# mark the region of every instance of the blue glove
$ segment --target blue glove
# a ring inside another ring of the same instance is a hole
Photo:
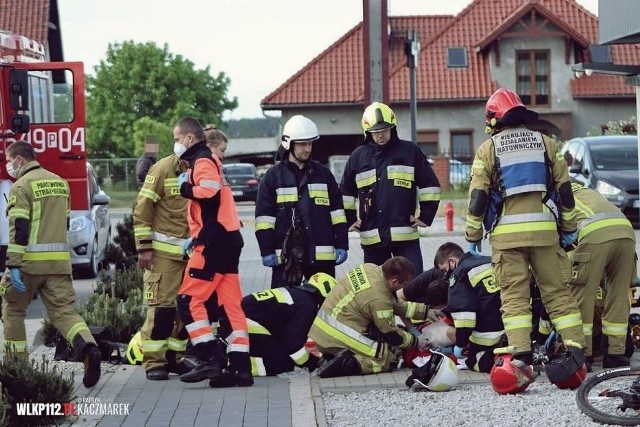
[[[575,232],[567,233],[563,232],[561,236],[561,240],[563,248],[564,247],[568,247],[576,243],[578,239],[578,231],[573,231]]]
[[[178,183],[178,188],[181,188],[182,184],[186,182],[187,180],[187,172],[183,172],[177,177]]]
[[[267,267],[276,267],[277,265],[277,258],[275,254],[271,254],[262,257],[262,264]]]
[[[21,274],[20,269],[16,267],[12,267],[11,269],[10,267],[10,275],[12,284],[16,291],[20,293],[24,293],[26,289],[26,288],[21,278]]]
[[[481,239],[480,241],[474,242],[469,242],[468,251],[475,255],[480,255],[480,253],[482,249],[481,244]]]
[[[411,326],[408,330],[408,332],[417,338],[418,338],[421,336],[421,332],[414,326]]]
[[[348,255],[348,251],[344,249],[336,249],[336,256],[335,265],[339,265],[343,263],[347,260]]]
[[[191,238],[189,238],[185,240],[182,245],[182,250],[184,255],[188,255],[192,250],[193,246],[193,239]]]
[[[456,345],[455,347],[454,345],[453,354],[459,359],[463,359],[465,358],[463,354],[463,348]]]

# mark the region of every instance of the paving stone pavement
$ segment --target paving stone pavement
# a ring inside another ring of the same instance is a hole
[[[147,381],[141,366],[119,365],[111,372],[105,373],[97,385],[91,389],[83,388],[80,378],[76,378],[75,396],[99,404],[116,403],[127,405],[128,415],[106,415],[84,416],[70,420],[69,424],[80,427],[91,426],[234,426],[238,425],[255,426],[326,426],[322,394],[327,392],[344,393],[369,390],[373,388],[405,388],[404,382],[410,373],[406,369],[384,374],[327,379],[310,376],[304,372],[278,377],[256,378],[254,386],[246,388],[210,389],[206,382],[195,384],[181,383],[177,377],[172,375],[169,381],[159,382]],[[243,231],[245,242],[240,262],[240,275],[244,294],[268,288],[270,281],[270,270],[262,265],[254,230],[248,226]],[[455,217],[453,232],[444,231],[444,217],[437,217],[432,227],[422,231],[421,244],[425,267],[430,268],[436,249],[444,242],[453,241],[466,248],[464,237],[464,217]],[[337,276],[341,276],[364,260],[357,235],[351,235],[348,261],[337,268]],[[467,371],[460,371],[460,382],[466,384],[488,382],[488,375]],[[42,320],[32,320],[27,322],[29,342],[33,342]],[[489,255],[490,249],[487,243],[482,252]]]

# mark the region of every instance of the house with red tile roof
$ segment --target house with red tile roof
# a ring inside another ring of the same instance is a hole
[[[397,115],[399,137],[411,140],[410,101],[410,79],[404,52],[404,40],[407,29],[416,29],[421,43],[418,66],[416,70],[417,114],[417,142],[427,155],[444,154],[467,160],[485,139],[484,108],[487,98],[499,87],[514,89],[527,106],[540,114],[539,121],[531,127],[564,140],[587,133],[611,120],[627,119],[636,114],[635,87],[626,86],[623,77],[598,74],[577,78],[570,66],[576,63],[594,61],[621,64],[640,64],[640,48],[636,45],[598,46],[598,18],[574,0],[474,0],[456,16],[389,16],[389,103]],[[283,123],[294,114],[303,114],[317,123],[321,137],[313,156],[324,162],[328,156],[349,154],[362,139],[360,120],[364,107],[363,24],[359,23],[261,101],[263,111],[281,110]]]

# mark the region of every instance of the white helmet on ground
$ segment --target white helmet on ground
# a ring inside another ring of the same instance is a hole
[[[414,369],[411,376],[407,380],[405,384],[414,390],[425,389],[432,391],[448,391],[455,387],[459,384],[458,371],[453,360],[441,353],[433,351],[428,361],[422,366]]]
[[[287,121],[284,127],[281,142],[282,147],[286,150],[289,150],[291,142],[300,141],[313,141],[319,138],[318,130],[314,122],[307,118],[301,115],[295,115]]]

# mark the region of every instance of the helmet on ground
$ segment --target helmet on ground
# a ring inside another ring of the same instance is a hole
[[[406,380],[405,384],[413,389],[423,388],[432,391],[447,391],[457,386],[459,382],[457,369],[454,362],[447,356],[439,352],[432,351],[429,360],[423,365],[413,370],[411,376]]]
[[[545,372],[550,381],[561,389],[574,389],[580,386],[586,377],[587,369],[585,362],[585,355],[582,349],[575,346],[560,343],[549,356],[549,362],[545,364]]]
[[[374,132],[392,128],[396,126],[396,117],[392,109],[385,104],[378,102],[374,102],[365,109],[362,118],[362,127],[365,133],[373,131]]]
[[[513,359],[512,354],[501,354],[496,357],[490,373],[490,381],[494,390],[499,394],[514,394],[524,391],[534,380],[534,372],[531,366],[517,359]]]
[[[328,294],[335,285],[337,281],[331,275],[324,273],[320,272],[315,274],[308,280],[307,285],[313,286],[322,297],[326,298]]]
[[[317,127],[313,121],[301,115],[293,115],[285,124],[281,141],[281,145],[285,150],[289,150],[291,146],[291,142],[300,141],[313,141],[319,138]]]
[[[134,365],[138,365],[142,364],[143,359],[142,342],[141,333],[137,332],[132,338],[129,343],[126,350],[125,357],[128,364]]]
[[[498,124],[507,125],[515,125],[532,122],[538,120],[538,115],[536,112],[526,109],[519,96],[514,91],[504,88],[500,88],[491,95],[486,104],[485,111],[485,116],[486,126],[485,132],[491,134],[495,129]]]

